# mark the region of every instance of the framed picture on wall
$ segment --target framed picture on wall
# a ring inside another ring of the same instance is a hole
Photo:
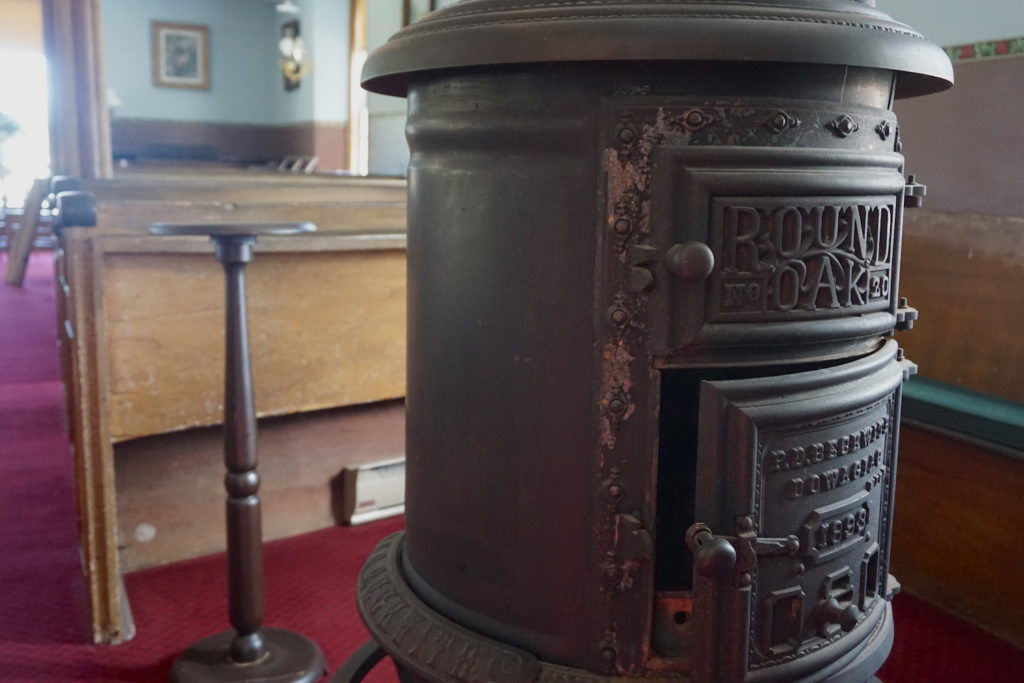
[[[154,85],[158,87],[187,88],[205,90],[210,90],[209,31],[208,26],[154,21],[151,25],[153,74]]]
[[[295,19],[281,25],[281,36],[278,44],[281,61],[281,65],[284,75],[284,89],[289,92],[299,88],[302,79],[306,74],[308,69],[299,20]]]

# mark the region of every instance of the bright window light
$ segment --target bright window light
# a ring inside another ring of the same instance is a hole
[[[47,85],[46,61],[42,53],[16,50],[0,50],[0,112],[15,120],[21,128],[1,146],[0,163],[6,170],[6,176],[0,179],[0,193],[5,197],[8,206],[21,206],[34,178],[50,176]]]

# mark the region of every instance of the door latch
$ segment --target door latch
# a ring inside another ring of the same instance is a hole
[[[709,578],[723,579],[730,574],[735,575],[735,582],[740,587],[750,586],[752,579],[752,572],[756,567],[758,557],[771,556],[793,556],[799,553],[801,546],[799,539],[794,535],[777,538],[758,537],[753,517],[746,515],[738,518],[736,534],[732,536],[717,536],[705,523],[697,522],[687,530],[686,541],[694,556],[696,570],[702,575]]]

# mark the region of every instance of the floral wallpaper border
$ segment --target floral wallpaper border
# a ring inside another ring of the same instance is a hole
[[[951,60],[955,63],[975,61],[985,59],[1024,56],[1024,37],[1016,37],[1007,39],[979,42],[947,47],[945,49]]]

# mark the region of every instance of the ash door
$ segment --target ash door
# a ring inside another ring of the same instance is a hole
[[[835,658],[865,642],[883,615],[899,410],[900,386],[910,366],[898,359],[896,343],[889,341],[877,352],[860,360],[815,371],[753,379],[703,382],[700,391],[695,520],[686,537],[693,554],[693,609],[689,634],[694,679],[706,683],[795,680],[821,667],[806,657],[827,647]]]

